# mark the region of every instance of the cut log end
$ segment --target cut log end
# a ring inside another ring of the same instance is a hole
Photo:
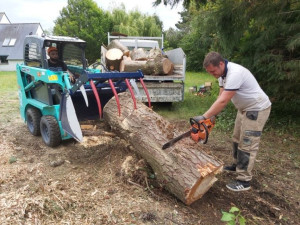
[[[191,188],[192,189],[186,189],[185,192],[186,193],[185,202],[188,206],[194,202],[202,197],[211,187],[217,180],[218,179],[214,176],[219,173],[223,170],[223,165],[222,165],[218,167],[214,167],[213,165],[209,164],[209,169],[205,168],[198,169],[201,175],[201,176],[197,181]],[[214,168],[213,172],[210,168]]]

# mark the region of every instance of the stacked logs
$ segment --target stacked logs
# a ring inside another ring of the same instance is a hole
[[[142,48],[135,49],[131,51],[118,40],[113,40],[107,47],[107,51],[105,55],[106,61],[106,66],[109,70],[113,71],[128,72],[135,72],[140,69],[144,74],[149,75],[169,75],[173,74],[174,68],[174,64],[168,59],[166,55],[164,55],[160,49],[155,48],[148,51]]]

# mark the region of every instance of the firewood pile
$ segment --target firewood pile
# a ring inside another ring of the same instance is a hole
[[[106,48],[107,51],[105,55],[106,62],[106,66],[109,70],[113,71],[128,72],[135,72],[140,69],[144,74],[149,75],[169,75],[173,74],[174,69],[174,65],[162,51],[158,48],[154,48],[148,51],[143,48],[141,48],[130,50],[119,41],[114,39]]]

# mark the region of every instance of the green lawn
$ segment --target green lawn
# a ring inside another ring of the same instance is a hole
[[[19,116],[19,103],[17,89],[17,85],[16,72],[0,72],[0,112],[1,116],[0,118],[0,122],[8,122],[12,119],[14,119]]]
[[[12,72],[0,72],[0,93],[6,92],[9,91],[17,90],[17,85],[16,72],[14,71]]]

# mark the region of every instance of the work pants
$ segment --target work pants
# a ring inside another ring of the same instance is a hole
[[[263,128],[268,118],[270,113],[271,107],[270,107],[262,111],[238,111],[237,113],[233,135],[233,153],[234,163],[236,164],[237,180],[246,181],[250,181],[252,178],[252,174],[251,172],[254,166],[254,164],[259,147],[259,144]]]

